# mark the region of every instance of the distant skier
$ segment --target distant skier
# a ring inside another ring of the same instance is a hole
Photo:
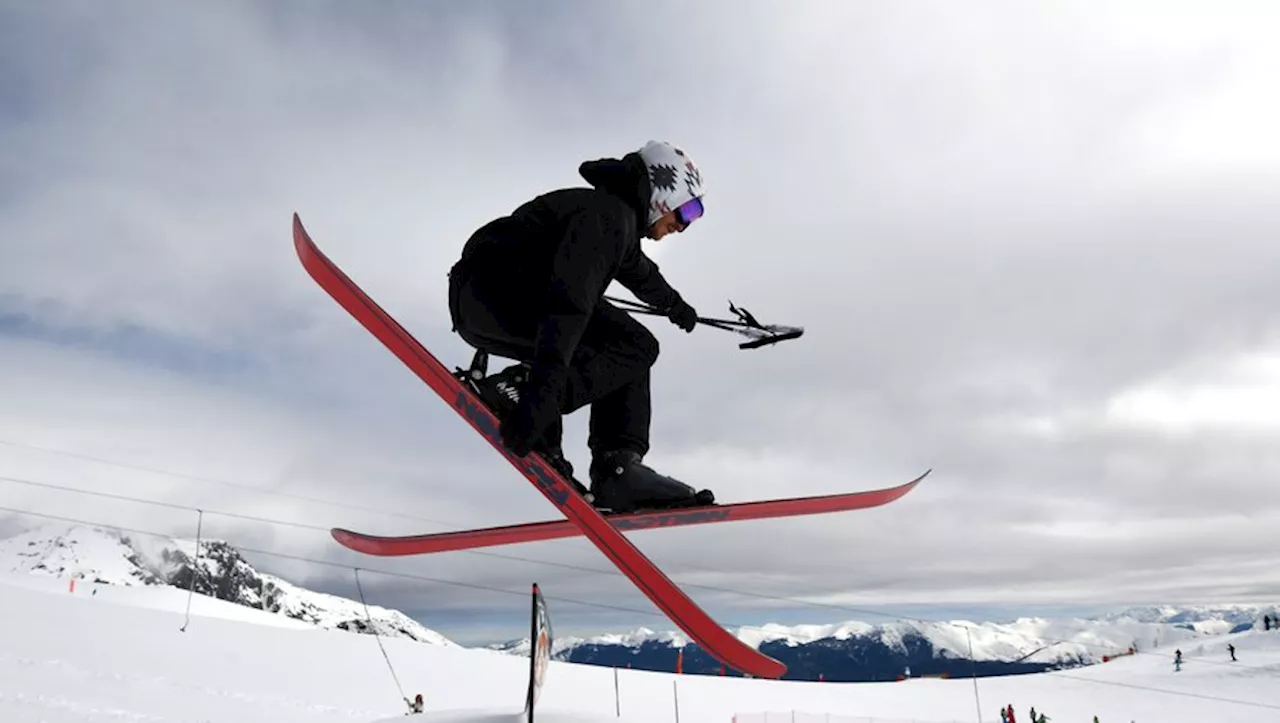
[[[450,273],[449,305],[455,331],[472,347],[520,362],[478,383],[483,399],[499,418],[502,441],[519,458],[535,450],[568,477],[573,469],[562,453],[562,415],[591,405],[588,445],[593,456],[588,475],[595,505],[617,511],[691,506],[713,502],[714,497],[641,464],[650,447],[650,370],[659,355],[658,341],[646,327],[601,297],[615,280],[687,333],[695,328],[699,315],[667,281],[640,246],[642,236],[656,240],[684,231],[703,214],[701,172],[683,151],[670,143],[652,141],[625,156],[583,162],[577,171],[593,188],[565,188],[542,194],[474,231]]]
[[[1008,723],[1008,714],[1006,709],[1002,708],[1000,711],[1000,715],[1001,723]]]
[[[1233,662],[1238,662],[1235,653],[1235,648],[1233,644],[1229,643],[1228,642],[1227,649]]]
[[[1007,705],[1007,711],[1008,723],[1016,723],[1016,718],[1014,709],[1011,703]]]
[[[1175,652],[1175,672],[1179,672],[1181,670],[1182,660],[1182,652],[1179,648]]]
[[[424,709],[424,700],[422,694],[418,692],[412,702],[405,698],[406,703],[409,707],[410,713],[405,715],[423,713]]]

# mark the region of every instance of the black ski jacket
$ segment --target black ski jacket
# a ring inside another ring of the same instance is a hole
[[[621,159],[603,159],[581,163],[579,173],[593,188],[566,188],[543,194],[477,230],[464,247],[461,262],[489,285],[523,297],[503,306],[533,308],[540,312],[533,363],[563,369],[577,346],[593,310],[614,279],[647,304],[665,312],[681,299],[640,247],[646,224],[650,187],[647,169],[637,153],[630,153]]]

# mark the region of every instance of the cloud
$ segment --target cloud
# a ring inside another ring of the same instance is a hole
[[[656,320],[663,353],[654,372],[654,466],[734,500],[884,487],[936,469],[919,491],[887,508],[833,516],[637,534],[634,540],[681,583],[736,624],[804,614],[804,603],[732,594],[884,604],[1156,600],[1225,594],[1274,597],[1280,581],[1261,573],[1280,500],[1265,482],[1280,463],[1267,445],[1275,370],[1263,363],[1280,349],[1275,200],[1280,171],[1271,80],[1280,64],[1266,5],[1114,4],[1101,8],[891,6],[743,3],[585,5],[554,2],[533,10],[310,3],[305,10],[236,3],[204,8],[8,8],[0,25],[0,131],[10,152],[0,162],[0,437],[2,474],[321,528],[296,528],[211,515],[210,531],[248,547],[349,565],[371,563],[334,547],[323,532],[331,524],[399,534],[555,517],[537,493],[304,276],[289,244],[289,217],[298,210],[322,248],[447,364],[465,364],[471,352],[449,331],[444,276],[472,229],[546,189],[578,183],[576,165],[663,137],[686,146],[707,175],[709,214],[685,235],[650,247],[666,275],[704,316],[725,316],[730,298],[766,321],[806,326],[804,338],[767,350],[737,351],[734,337],[706,327],[689,336]],[[535,575],[550,593],[604,605],[574,611],[581,627],[661,626],[648,603],[583,539],[382,562],[410,578],[371,577],[376,601],[446,618],[444,631],[522,629],[520,592]],[[191,529],[191,513],[8,483],[13,506],[174,533]],[[348,570],[259,554],[255,562],[349,594]],[[585,412],[568,419],[568,453],[585,470]],[[848,616],[813,606],[811,623]]]

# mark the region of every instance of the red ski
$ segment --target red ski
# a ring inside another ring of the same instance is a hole
[[[295,250],[304,268],[320,286],[471,425],[563,513],[598,549],[683,631],[713,657],[729,667],[755,677],[777,679],[787,671],[785,665],[751,647],[719,625],[625,537],[538,454],[531,454],[522,459],[508,453],[501,440],[498,421],[483,403],[405,329],[369,297],[313,244],[296,213],[292,223]]]
[[[606,515],[606,520],[617,529],[625,532],[734,521],[820,514],[876,507],[895,501],[910,492],[930,471],[898,487],[853,493],[716,505],[682,509]],[[577,536],[583,534],[577,526],[564,519],[488,528],[408,536],[376,536],[339,528],[332,530],[333,537],[342,545],[358,552],[380,556],[403,556],[480,548]]]

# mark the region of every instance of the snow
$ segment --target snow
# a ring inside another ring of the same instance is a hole
[[[476,710],[428,711],[411,718],[401,716],[384,719],[377,723],[522,723],[528,719],[522,712],[516,712],[496,710],[474,709]],[[602,720],[599,715],[581,713],[570,711],[556,711],[551,714],[544,715],[540,707],[536,710],[535,721],[551,723],[598,723]]]
[[[0,721],[7,723],[171,723],[307,723],[397,721],[404,723],[514,723],[523,705],[529,662],[494,651],[425,644],[400,637],[382,640],[408,697],[422,691],[428,714],[406,718],[400,695],[372,636],[324,629],[241,606],[196,596],[191,623],[181,632],[186,597],[167,587],[81,585],[71,594],[66,579],[22,572],[0,574]],[[1012,702],[1022,721],[1032,705],[1058,723],[1091,721],[1153,723],[1270,723],[1280,718],[1280,632],[1250,631],[1173,643],[1094,666],[1041,674],[977,679],[984,721],[998,720],[997,709]],[[610,720],[662,723],[675,720],[674,692],[678,692],[681,723],[765,720],[759,715],[772,710],[769,723],[807,720],[876,722],[901,721],[976,721],[974,680],[913,679],[896,683],[799,683],[617,670],[621,719],[615,717],[614,674],[609,668],[552,662],[538,711],[542,723],[580,723]],[[1173,672],[1172,649],[1180,644],[1185,657],[1182,672]],[[1225,647],[1234,642],[1240,662],[1231,663]]]

